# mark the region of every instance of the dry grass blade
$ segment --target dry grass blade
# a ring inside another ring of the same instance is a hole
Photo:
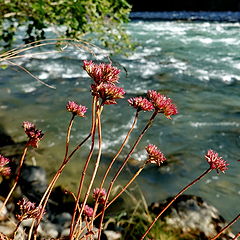
[[[103,50],[95,45],[83,40],[80,40],[68,38],[54,38],[50,39],[47,39],[35,41],[30,43],[21,45],[15,48],[0,54],[0,62],[5,62],[11,65],[17,66],[18,67],[27,73],[32,77],[42,84],[52,89],[56,89],[57,88],[44,82],[34,75],[28,70],[24,67],[18,64],[13,62],[12,60],[22,58],[30,58],[37,55],[56,53],[59,53],[68,51],[70,51],[65,49],[70,46],[71,46],[80,50],[80,49],[90,53],[91,54],[96,57],[95,53],[96,49],[99,51]],[[34,49],[46,46],[51,46],[49,45],[53,45],[58,47],[62,45],[59,50],[52,50],[40,52],[30,53],[26,53],[27,51],[34,50]],[[111,63],[111,61],[108,55],[106,57]]]
[[[4,60],[7,62],[12,65],[16,66],[23,70],[27,73],[32,77],[38,81],[42,84],[50,88],[55,89],[57,88],[55,87],[50,85],[42,81],[38,78],[25,68],[20,65],[7,60]]]

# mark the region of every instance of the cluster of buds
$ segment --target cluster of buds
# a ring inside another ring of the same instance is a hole
[[[151,144],[150,144],[145,148],[148,154],[148,157],[147,162],[157,164],[159,167],[166,159],[164,155],[155,145]]]
[[[83,214],[86,218],[90,219],[93,215],[93,208],[92,208],[87,205],[84,206]]]
[[[210,149],[205,156],[206,159],[209,164],[211,169],[216,169],[216,170],[219,174],[219,170],[220,171],[224,173],[228,168],[226,167],[230,164],[226,164],[228,163],[223,159],[221,158],[223,157],[219,157],[218,153],[217,153]]]
[[[93,191],[93,198],[96,202],[97,200],[99,204],[104,204],[106,199],[106,190],[104,188],[100,189],[99,188],[95,188]]]
[[[172,114],[173,115],[175,115],[178,113],[176,105],[172,103],[172,100],[161,94],[156,92],[155,90],[149,90],[147,94],[147,96],[149,100],[153,105],[156,111],[160,113],[163,113],[167,118],[171,119]]]
[[[29,201],[25,198],[24,198],[17,203],[19,206],[20,210],[20,214],[16,215],[16,218],[20,221],[22,221],[26,219],[33,218],[38,219],[40,216],[42,208],[41,206],[36,207],[35,203],[33,203]]]
[[[84,113],[85,114],[87,110],[87,108],[85,106],[79,105],[76,103],[72,101],[69,101],[66,106],[67,111],[72,112],[73,115],[77,115],[81,117],[85,117]]]
[[[128,99],[128,103],[139,111],[143,110],[144,111],[152,111],[154,109],[153,105],[148,99],[140,97],[136,97]]]
[[[36,129],[35,125],[33,123],[26,121],[24,121],[22,126],[23,126],[25,132],[29,139],[27,143],[28,146],[31,146],[37,148],[38,146],[38,142],[42,139],[44,134],[43,134],[41,130]]]
[[[10,167],[5,166],[11,161],[9,159],[4,157],[5,156],[0,155],[0,175],[5,176],[9,176],[11,172],[11,171]]]
[[[91,61],[85,61],[87,60],[83,61],[83,68],[93,80],[95,82],[91,86],[92,91],[92,95],[102,99],[102,104],[106,104],[108,105],[112,104],[116,104],[116,99],[120,99],[124,97],[125,92],[123,88],[116,86],[116,83],[118,83],[119,76],[120,70],[110,64],[100,63],[102,64],[96,64]]]

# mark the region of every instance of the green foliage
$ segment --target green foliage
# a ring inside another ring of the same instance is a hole
[[[22,26],[26,26],[26,34],[23,38],[23,42],[27,43],[39,40],[45,38],[45,34],[46,28],[50,26],[54,27],[61,37],[79,39],[89,33],[94,33],[94,35],[104,47],[115,50],[115,52],[126,51],[132,47],[132,44],[122,24],[128,22],[128,16],[132,7],[124,0],[41,0],[0,0],[0,41],[5,42],[5,48],[9,48],[12,45],[16,31]]]

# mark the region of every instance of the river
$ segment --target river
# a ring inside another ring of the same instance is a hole
[[[120,177],[120,183],[124,182],[138,167],[145,159],[144,147],[149,143],[157,145],[167,157],[169,164],[159,168],[152,165],[146,168],[136,181],[148,203],[163,199],[176,193],[186,184],[202,173],[208,166],[204,156],[208,149],[212,149],[218,152],[230,165],[225,174],[211,173],[200,182],[192,187],[187,193],[198,195],[218,208],[223,217],[229,221],[239,213],[240,181],[240,156],[239,152],[240,142],[240,37],[239,32],[240,26],[239,22],[177,21],[162,21],[134,20],[127,25],[127,30],[138,44],[137,50],[128,57],[113,57],[113,64],[121,69],[120,85],[126,90],[126,98],[115,105],[105,107],[102,120],[103,128],[103,161],[98,175],[102,175],[105,167],[120,145],[133,120],[134,111],[125,100],[131,97],[143,95],[150,89],[154,89],[170,97],[178,107],[179,113],[170,120],[162,116],[158,116],[152,127],[143,138],[128,168]],[[49,177],[53,174],[63,157],[64,151],[65,131],[71,115],[65,111],[65,106],[68,100],[73,100],[88,107],[89,111],[86,118],[77,120],[74,125],[71,141],[74,145],[87,135],[90,123],[90,112],[91,104],[89,88],[90,80],[82,68],[82,60],[91,58],[89,53],[70,47],[70,52],[44,54],[19,59],[14,62],[20,64],[47,83],[55,86],[56,90],[48,88],[35,80],[25,72],[18,68],[11,66],[1,71],[0,80],[0,121],[6,131],[15,141],[20,142],[26,139],[21,127],[22,121],[32,121],[45,132],[45,136],[36,152],[34,161],[47,169]],[[83,163],[90,146],[86,146],[72,161],[66,169],[59,183],[72,190],[78,181]],[[146,113],[141,113],[137,126],[123,153],[127,152],[150,115]],[[240,227],[240,223],[236,223],[233,227],[236,231]],[[99,61],[108,61],[103,56]],[[32,164],[32,159],[27,159],[28,164]],[[118,163],[124,158],[122,154]]]

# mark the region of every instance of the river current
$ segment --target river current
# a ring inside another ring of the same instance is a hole
[[[169,164],[159,168],[152,165],[146,168],[136,181],[148,203],[166,198],[175,194],[183,187],[209,167],[204,157],[208,149],[216,150],[230,165],[225,174],[211,173],[200,182],[188,190],[187,194],[195,194],[201,197],[218,208],[223,217],[229,221],[239,213],[240,183],[240,156],[239,152],[240,142],[240,23],[220,22],[158,21],[133,21],[127,25],[128,32],[138,44],[135,52],[131,53],[129,57],[113,57],[113,64],[121,69],[120,85],[126,90],[126,100],[120,100],[118,104],[105,107],[102,120],[103,128],[103,165],[99,171],[99,176],[104,172],[104,168],[119,147],[133,121],[134,111],[127,103],[127,98],[143,95],[150,89],[154,89],[172,98],[180,113],[170,120],[162,116],[158,116],[152,127],[143,138],[133,156],[128,168],[120,177],[120,183],[124,183],[129,176],[142,164],[146,157],[144,147],[149,143],[156,144],[167,157]],[[89,53],[71,47],[69,52],[36,55],[19,59],[14,62],[20,64],[47,83],[55,86],[56,90],[50,89],[36,81],[20,69],[11,66],[1,71],[0,80],[0,121],[7,133],[17,142],[26,140],[21,127],[22,121],[32,121],[45,132],[45,136],[36,152],[34,161],[48,170],[48,176],[52,175],[62,160],[64,152],[65,131],[71,115],[65,111],[65,106],[68,100],[73,100],[88,107],[89,111],[86,118],[77,120],[74,125],[71,141],[74,146],[87,134],[90,124],[90,118],[91,98],[89,90],[90,79],[82,68],[82,60],[91,58]],[[86,146],[70,163],[59,182],[72,190],[78,181],[86,154],[89,148]],[[138,124],[127,145],[123,152],[126,154],[149,117],[149,113],[141,113]],[[240,224],[236,223],[233,228],[238,229]],[[102,55],[100,61],[108,61]],[[31,164],[33,159],[27,159],[27,163]],[[118,165],[123,158],[124,154],[119,159]]]

